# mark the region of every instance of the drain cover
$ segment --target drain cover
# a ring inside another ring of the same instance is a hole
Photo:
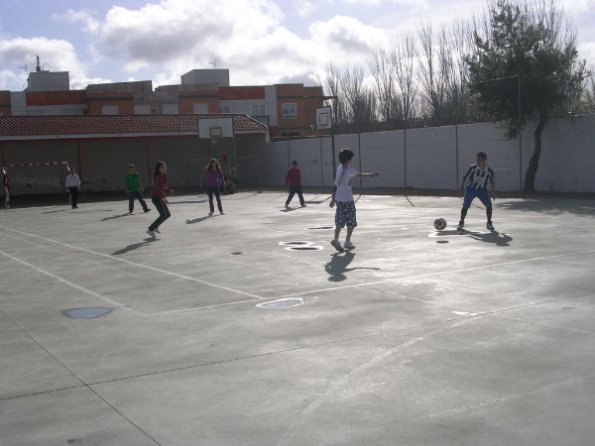
[[[313,230],[318,230],[329,229],[333,229],[334,227],[335,226],[326,225],[322,225],[320,226],[313,227],[309,227],[306,229]]]
[[[286,249],[292,251],[319,251],[323,249],[323,247],[321,246],[311,245],[313,246],[289,246],[284,249]]]
[[[302,298],[283,298],[272,301],[257,304],[256,306],[259,308],[271,309],[288,308],[303,305],[304,302]]]
[[[236,252],[230,252],[227,254],[237,256],[244,255],[244,252],[238,251],[234,251]]]
[[[114,308],[98,307],[85,307],[81,308],[76,308],[64,310],[62,313],[66,316],[70,318],[77,319],[92,319],[101,317],[111,312]]]
[[[313,244],[313,242],[305,241],[282,241],[284,242],[279,242],[279,245],[282,246],[309,246]]]

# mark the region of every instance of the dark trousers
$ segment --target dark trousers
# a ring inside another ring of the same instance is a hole
[[[289,204],[297,192],[299,198],[300,204],[303,206],[305,203],[302,193],[302,189],[301,185],[290,185],[289,188],[289,193],[288,197],[286,201],[286,205],[290,205]]]
[[[207,195],[208,195],[210,211],[214,212],[213,194],[216,198],[217,205],[219,212],[223,212],[220,197],[219,188],[217,187],[207,187]]]
[[[78,187],[71,187],[69,188],[70,194],[70,199],[72,207],[73,208],[77,208],[78,206]]]
[[[145,212],[148,208],[146,204],[140,191],[135,191],[137,192],[129,192],[129,212],[132,213],[134,209],[134,203],[135,199],[138,199],[144,211],[145,209]]]
[[[148,229],[152,231],[156,229],[167,219],[171,216],[168,208],[166,204],[162,198],[152,197],[152,201],[160,216],[150,225]]]

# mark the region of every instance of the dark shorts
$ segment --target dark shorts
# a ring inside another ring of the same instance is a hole
[[[487,209],[492,209],[492,204],[489,193],[487,189],[488,188],[476,189],[472,187],[467,186],[465,190],[464,200],[463,207],[464,209],[468,209],[471,205],[472,201],[476,198],[479,198],[486,208]]]
[[[356,210],[354,201],[343,202],[337,201],[336,204],[335,225],[341,227],[354,228],[357,226],[356,215]]]

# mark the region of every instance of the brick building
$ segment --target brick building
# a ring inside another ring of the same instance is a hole
[[[0,91],[0,115],[6,116],[41,115],[147,115],[240,113],[251,116],[268,126],[271,137],[316,135],[316,108],[323,106],[323,90],[321,86],[305,86],[301,84],[281,84],[261,86],[229,86],[229,69],[209,69],[205,70],[193,70],[181,76],[181,84],[161,86],[153,89],[152,81],[139,81],[89,85],[83,90],[70,90],[68,72],[37,71],[30,73],[27,88],[21,92]]]

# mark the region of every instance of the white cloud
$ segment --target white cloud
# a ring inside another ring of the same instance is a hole
[[[14,85],[20,85],[21,90],[22,89],[26,88],[27,82],[28,73],[23,70],[19,71],[5,70],[0,70],[0,90],[14,90]]]
[[[241,0],[212,2],[208,0],[163,0],[158,4],[148,4],[136,11],[116,6],[109,10],[99,30],[99,39],[104,52],[113,54],[114,52],[127,59],[127,70],[134,71],[148,63],[162,63],[206,51],[213,45],[218,46],[222,43],[232,43],[238,37],[249,40],[265,35],[278,26],[283,17],[281,11],[274,2],[267,0]]]
[[[83,26],[84,31],[89,32],[93,32],[97,31],[99,27],[99,23],[93,16],[93,12],[86,10],[76,10],[68,9],[65,13],[61,14],[55,14],[51,17],[56,20],[60,20],[65,21],[71,23],[83,23],[84,27]]]
[[[81,64],[78,62],[75,50],[72,44],[64,40],[54,39],[48,39],[43,37],[29,38],[19,38],[0,40],[0,62],[4,63],[11,62],[21,64],[26,64],[30,69],[34,68],[36,57],[39,54],[42,68],[53,71],[81,70]]]
[[[298,0],[292,0],[292,6],[299,16],[304,18],[312,15],[318,8],[317,3],[312,1]]]
[[[283,13],[276,2],[268,0],[221,0],[217,3],[206,0],[163,0],[159,3],[149,4],[135,10],[113,6],[95,31],[100,44],[95,48],[107,57],[114,54],[122,59],[125,71],[131,74],[151,68],[157,73],[153,77],[155,85],[180,82],[180,76],[193,68],[208,68],[213,60],[219,68],[230,68],[231,82],[235,85],[276,83],[286,79],[300,79],[309,84],[321,77],[320,70],[324,70],[329,60],[363,61],[371,49],[388,41],[386,32],[364,24],[358,20],[350,17],[336,16],[324,22],[316,22],[308,28],[309,36],[302,37],[285,27]],[[307,9],[315,5],[311,2],[294,2],[294,6]]]
[[[27,66],[28,71],[35,70],[36,56],[40,56],[41,69],[52,71],[66,71],[70,72],[71,86],[78,88],[84,87],[90,79],[86,75],[84,66],[78,59],[75,49],[71,43],[63,40],[36,37],[27,39],[21,38],[7,39],[0,41],[0,63],[7,65],[14,64],[16,70],[7,69],[2,72],[2,78],[0,82],[8,88],[14,88],[16,78],[22,85],[21,78],[26,80],[28,73],[17,69],[21,66]]]

